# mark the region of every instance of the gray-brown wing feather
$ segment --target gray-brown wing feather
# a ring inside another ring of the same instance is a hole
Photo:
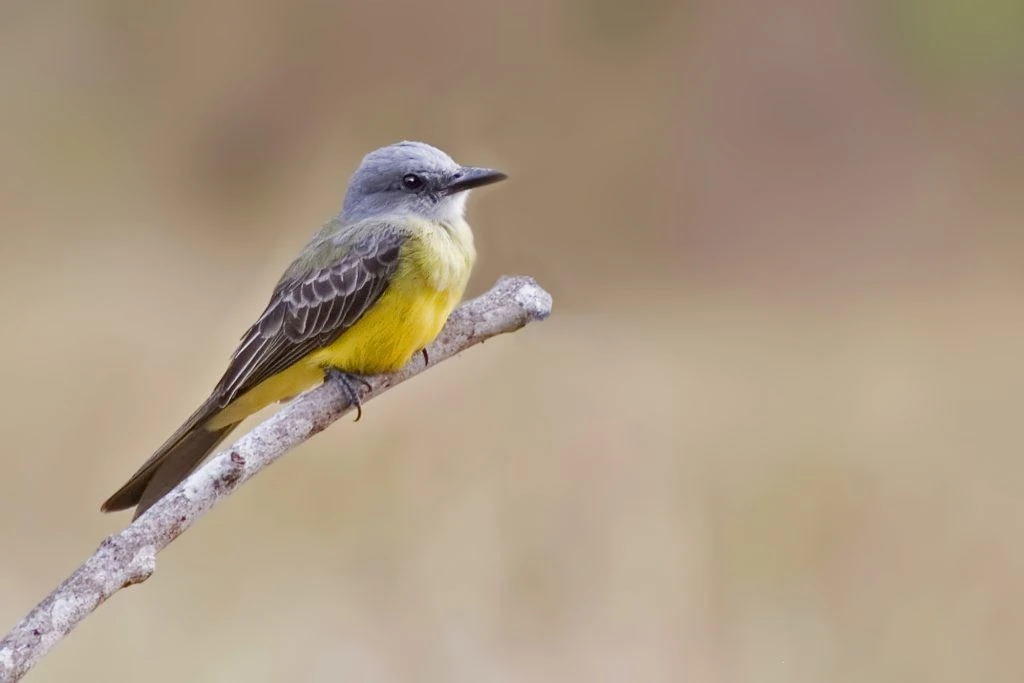
[[[321,250],[303,254],[307,261],[297,261],[277,286],[269,304],[258,320],[246,333],[225,374],[212,394],[193,414],[101,508],[108,511],[123,509],[137,505],[136,517],[161,497],[198,465],[237,425],[227,425],[210,432],[202,427],[204,423],[237,396],[284,369],[309,353],[332,342],[353,325],[382,295],[396,270],[405,233],[395,226],[377,224],[365,227],[361,237],[344,233],[328,237]],[[346,239],[355,239],[349,247]]]
[[[244,336],[214,394],[220,406],[225,406],[237,397],[317,349],[328,345],[358,321],[382,295],[397,267],[404,236],[400,231],[380,231],[366,236],[357,242],[336,263],[313,269],[304,275],[283,280],[277,287],[267,308]]]

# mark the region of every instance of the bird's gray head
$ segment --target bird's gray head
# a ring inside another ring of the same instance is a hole
[[[425,143],[405,141],[380,148],[366,155],[350,181],[342,209],[342,217],[347,222],[391,214],[410,214],[438,221],[451,222],[462,217],[468,190],[505,179],[505,174],[490,169],[460,166],[444,152]]]

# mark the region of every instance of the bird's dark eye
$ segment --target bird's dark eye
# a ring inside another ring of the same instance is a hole
[[[405,175],[402,179],[402,184],[405,189],[411,191],[415,191],[421,189],[424,184],[423,178],[419,175],[410,173]]]

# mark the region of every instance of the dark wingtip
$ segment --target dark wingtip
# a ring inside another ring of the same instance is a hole
[[[119,500],[119,495],[115,494],[101,504],[100,509],[100,513],[107,513],[118,512],[132,507],[136,504],[133,502],[127,502],[123,500]]]

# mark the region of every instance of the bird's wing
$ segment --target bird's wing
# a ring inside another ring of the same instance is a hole
[[[379,226],[374,230],[363,230],[362,234],[347,240],[344,234],[326,240],[320,247],[329,251],[327,256],[313,254],[313,261],[323,265],[299,268],[296,274],[289,271],[278,285],[266,309],[243,337],[214,393],[218,404],[223,407],[240,395],[317,349],[327,346],[358,321],[382,295],[398,265],[400,250],[406,238],[405,233],[391,226]]]

